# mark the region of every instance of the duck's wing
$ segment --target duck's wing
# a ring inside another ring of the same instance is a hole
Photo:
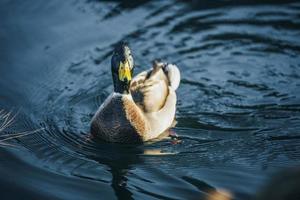
[[[137,134],[143,141],[147,141],[156,138],[160,135],[165,131],[171,127],[174,120],[176,109],[176,100],[177,102],[176,94],[172,87],[168,86],[168,91],[169,91],[163,106],[159,111],[155,112],[145,112],[140,109],[133,100],[131,95],[124,95],[122,99],[123,107],[126,114],[126,120]],[[121,128],[124,129],[124,127]]]
[[[144,92],[143,92],[146,88],[145,82],[147,75],[150,70],[148,71],[144,71],[135,76],[132,80],[130,86],[130,91],[134,102],[143,110],[144,110],[144,104],[143,106],[144,96]]]
[[[139,74],[132,80],[130,88],[133,99],[136,104],[145,112],[155,112],[161,109],[164,105],[169,92],[167,87],[170,86],[174,91],[178,88],[180,81],[180,73],[176,65],[162,63],[160,62],[154,62],[152,69],[143,72]]]
[[[169,92],[166,99],[164,106],[158,111],[157,112],[145,113],[145,116],[151,129],[151,131],[147,134],[146,139],[147,140],[155,138],[171,127],[174,121],[176,109],[176,103],[177,99],[176,94],[172,87],[170,86],[169,85],[168,90]]]
[[[131,92],[134,102],[145,112],[153,112],[157,111],[162,108],[165,102],[166,98],[168,94],[168,86],[169,82],[167,77],[165,73],[164,73],[162,69],[158,69],[158,70],[153,68],[151,70],[138,74],[133,80],[130,87]]]

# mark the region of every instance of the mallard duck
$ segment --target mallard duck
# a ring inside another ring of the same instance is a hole
[[[99,108],[93,117],[91,123],[91,133],[96,137],[110,142],[129,143],[135,143],[150,140],[155,138],[165,131],[170,128],[175,118],[176,104],[177,99],[175,91],[178,87],[180,82],[180,73],[177,67],[171,64],[167,64],[157,61],[153,62],[153,66],[150,70],[142,72],[133,78],[134,61],[128,44],[122,42],[115,47],[111,61],[111,68],[114,91],[103,103]]]

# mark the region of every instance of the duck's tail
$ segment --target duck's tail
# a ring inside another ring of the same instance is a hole
[[[168,77],[170,86],[174,89],[174,91],[179,87],[180,81],[180,72],[177,66],[173,64],[165,64],[163,68],[164,71]]]

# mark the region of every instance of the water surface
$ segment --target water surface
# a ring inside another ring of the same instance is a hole
[[[0,189],[3,199],[207,199],[213,191],[228,190],[235,199],[251,199],[271,175],[282,169],[299,165],[300,159],[300,3],[296,1],[264,1],[257,3],[251,1],[190,1],[123,1],[62,1],[54,0],[49,2],[5,0],[0,3],[0,108],[17,114],[15,121],[4,133],[12,133],[28,131],[43,128],[42,131],[11,141],[14,147],[6,146],[0,148]],[[113,89],[110,71],[110,59],[113,47],[120,40],[126,40],[130,43],[136,63],[136,73],[149,68],[152,60],[158,58],[177,64],[182,72],[182,81],[178,92],[177,126],[173,130],[178,136],[177,140],[170,138],[137,146],[112,144],[89,139],[89,123],[93,114]]]

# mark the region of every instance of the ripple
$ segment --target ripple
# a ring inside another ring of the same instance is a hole
[[[0,33],[3,43],[1,50],[0,106],[10,109],[14,107],[20,110],[14,124],[6,133],[14,133],[43,128],[41,132],[10,141],[17,147],[14,151],[7,147],[0,148],[5,158],[0,170],[1,184],[17,191],[40,191],[35,197],[75,199],[74,197],[85,199],[109,198],[142,199],[156,198],[171,199],[205,199],[212,192],[227,190],[237,199],[250,199],[269,173],[280,168],[299,164],[300,97],[299,84],[299,55],[300,50],[299,35],[300,26],[298,1],[253,2],[217,1],[212,2],[180,1],[151,2],[146,0],[117,2],[88,0],[84,2],[76,1],[61,2],[55,1],[48,4],[8,3],[2,1],[0,9],[5,30]],[[122,40],[128,40],[132,48],[136,66],[136,73],[149,68],[153,59],[159,58],[178,65],[182,74],[181,86],[178,90],[177,125],[172,131],[174,136],[148,142],[142,145],[128,145],[112,144],[90,138],[89,123],[95,111],[112,91],[112,84],[110,72],[110,58],[114,45]],[[18,183],[14,187],[6,177],[13,177]],[[53,188],[50,192],[44,189]]]

